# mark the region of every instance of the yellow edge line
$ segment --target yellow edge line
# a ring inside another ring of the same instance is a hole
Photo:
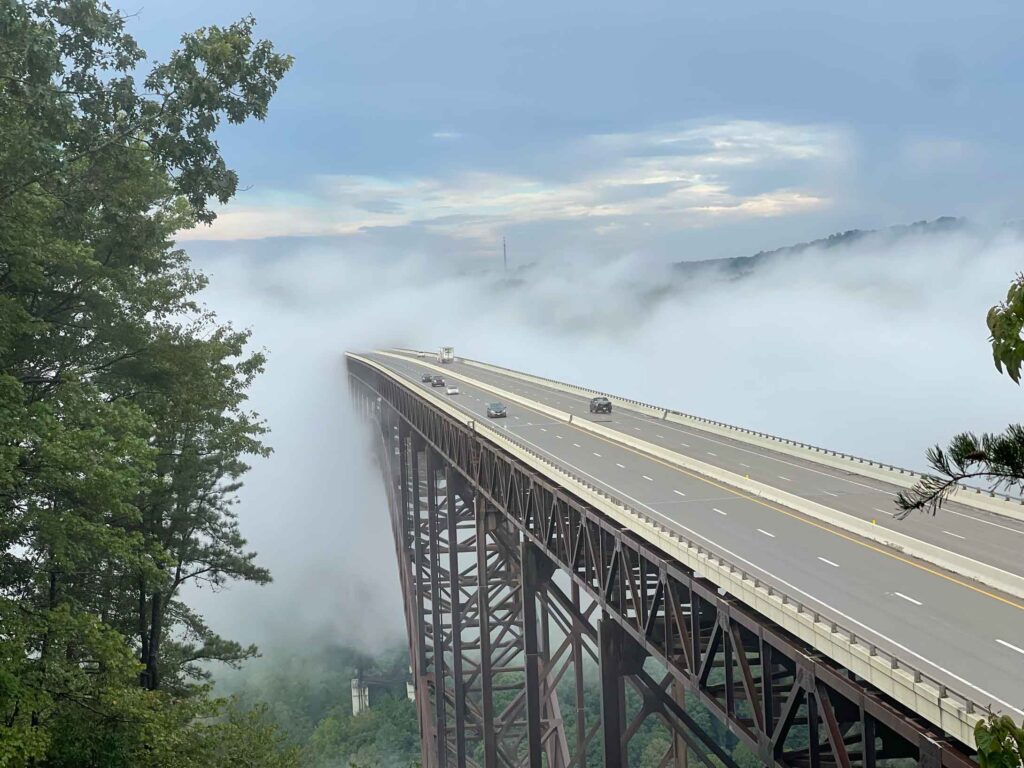
[[[834,530],[827,526],[809,519],[802,513],[793,512],[709,479],[704,476],[666,461],[653,455],[565,422],[556,421],[584,434],[601,440],[610,445],[627,450],[637,455],[739,497],[755,503],[863,547],[936,576],[1020,610],[1024,611],[1024,605],[1015,601],[990,592],[955,577],[901,556],[881,547],[871,544],[853,536]],[[464,374],[460,374],[485,389],[490,386]],[[527,406],[522,405],[538,415],[545,416],[541,412]],[[415,360],[406,360],[415,364]]]

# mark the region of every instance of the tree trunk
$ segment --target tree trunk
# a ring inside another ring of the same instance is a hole
[[[153,593],[151,600],[151,618],[149,632],[147,674],[147,690],[157,690],[159,686],[159,678],[158,667],[160,638],[162,625],[162,593],[158,591]]]
[[[149,688],[150,649],[147,615],[147,603],[144,579],[140,579],[138,591],[138,632],[140,640],[140,663],[144,666],[139,676],[140,687]]]

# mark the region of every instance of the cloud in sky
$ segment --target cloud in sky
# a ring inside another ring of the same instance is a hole
[[[224,209],[213,226],[182,233],[182,239],[234,240],[278,236],[355,235],[380,230],[416,226],[458,241],[493,242],[511,226],[550,223],[582,223],[592,235],[627,237],[640,226],[680,229],[707,227],[738,219],[780,217],[819,210],[830,205],[830,192],[819,183],[824,169],[846,163],[851,150],[843,132],[832,127],[737,120],[656,130],[589,135],[567,144],[549,172],[516,174],[505,171],[465,170],[445,175],[404,178],[379,175],[326,174],[315,177],[299,194],[283,190],[258,198],[241,198]],[[442,132],[434,137],[456,138],[455,132]]]
[[[188,233],[188,239],[253,238],[276,234],[329,234],[403,252],[411,247],[464,255],[495,251],[497,229],[520,251],[554,257],[572,248],[609,257],[638,250],[664,258],[701,258],[749,253],[855,227],[873,228],[948,215],[998,222],[1021,219],[1024,196],[1024,149],[1018,128],[1024,120],[1024,101],[1014,97],[1024,72],[1017,31],[1024,25],[1024,3],[978,0],[968,11],[951,0],[831,4],[802,0],[773,3],[770,12],[757,0],[717,4],[651,0],[636,4],[579,0],[425,4],[414,0],[377,0],[367,3],[178,0],[139,7],[114,0],[130,16],[129,27],[153,56],[165,60],[185,30],[254,13],[260,33],[296,58],[263,124],[221,129],[217,140],[244,189],[215,228]],[[610,183],[615,174],[638,169],[645,159],[670,176],[682,166],[683,180],[640,190]],[[348,178],[366,187],[353,203],[331,199],[329,184]],[[694,175],[710,187],[704,200],[690,201],[701,188],[687,189]],[[483,178],[491,181],[480,200],[465,201]]]

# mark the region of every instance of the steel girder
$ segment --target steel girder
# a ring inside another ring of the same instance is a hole
[[[968,751],[849,672],[572,495],[555,480],[524,465],[471,427],[456,421],[399,382],[358,361],[348,359],[353,395],[380,425],[382,468],[390,484],[389,497],[411,645],[425,766],[584,766],[597,749],[607,766],[628,765],[628,743],[647,717],[656,716],[673,735],[660,765],[684,766],[690,760],[736,768],[733,756],[699,727],[682,702],[691,696],[718,718],[764,765],[822,768],[884,765],[894,760],[927,768],[973,768]],[[588,663],[597,664],[600,681],[600,722],[586,718],[584,674]],[[574,712],[563,714],[555,687],[572,682]],[[627,711],[627,685],[643,703],[631,716]]]

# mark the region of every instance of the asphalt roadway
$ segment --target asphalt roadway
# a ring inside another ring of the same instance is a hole
[[[873,643],[902,657],[935,679],[1019,719],[1024,716],[1024,602],[821,523],[782,506],[758,500],[625,446],[513,403],[507,403],[508,418],[488,421],[570,470],[743,567]],[[891,491],[876,481],[844,476],[841,472],[747,446],[717,436],[617,410],[612,414],[593,417],[598,422],[705,460],[719,459],[721,465],[766,482],[774,471],[775,485],[853,513],[878,500],[879,510],[892,505]],[[1020,525],[985,518],[985,513],[966,509],[960,516],[911,522],[915,536],[930,524],[963,537],[946,536],[965,554],[985,548],[982,538],[991,526],[1003,560],[993,564],[1019,566],[1024,542]],[[373,355],[375,360],[415,385],[444,398],[474,417],[485,420],[486,404],[499,398],[482,388],[458,380],[459,396],[420,382],[421,374],[430,370],[415,360]],[[453,371],[590,419],[585,399],[456,362]]]
[[[651,443],[846,513],[1019,575],[1024,576],[1024,522],[954,503],[947,503],[935,518],[921,512],[899,520],[894,501],[899,488],[881,481],[714,434],[697,428],[659,420],[625,409],[615,409],[611,416],[588,413],[589,397],[568,393],[462,363],[445,366],[456,372],[570,413]]]

